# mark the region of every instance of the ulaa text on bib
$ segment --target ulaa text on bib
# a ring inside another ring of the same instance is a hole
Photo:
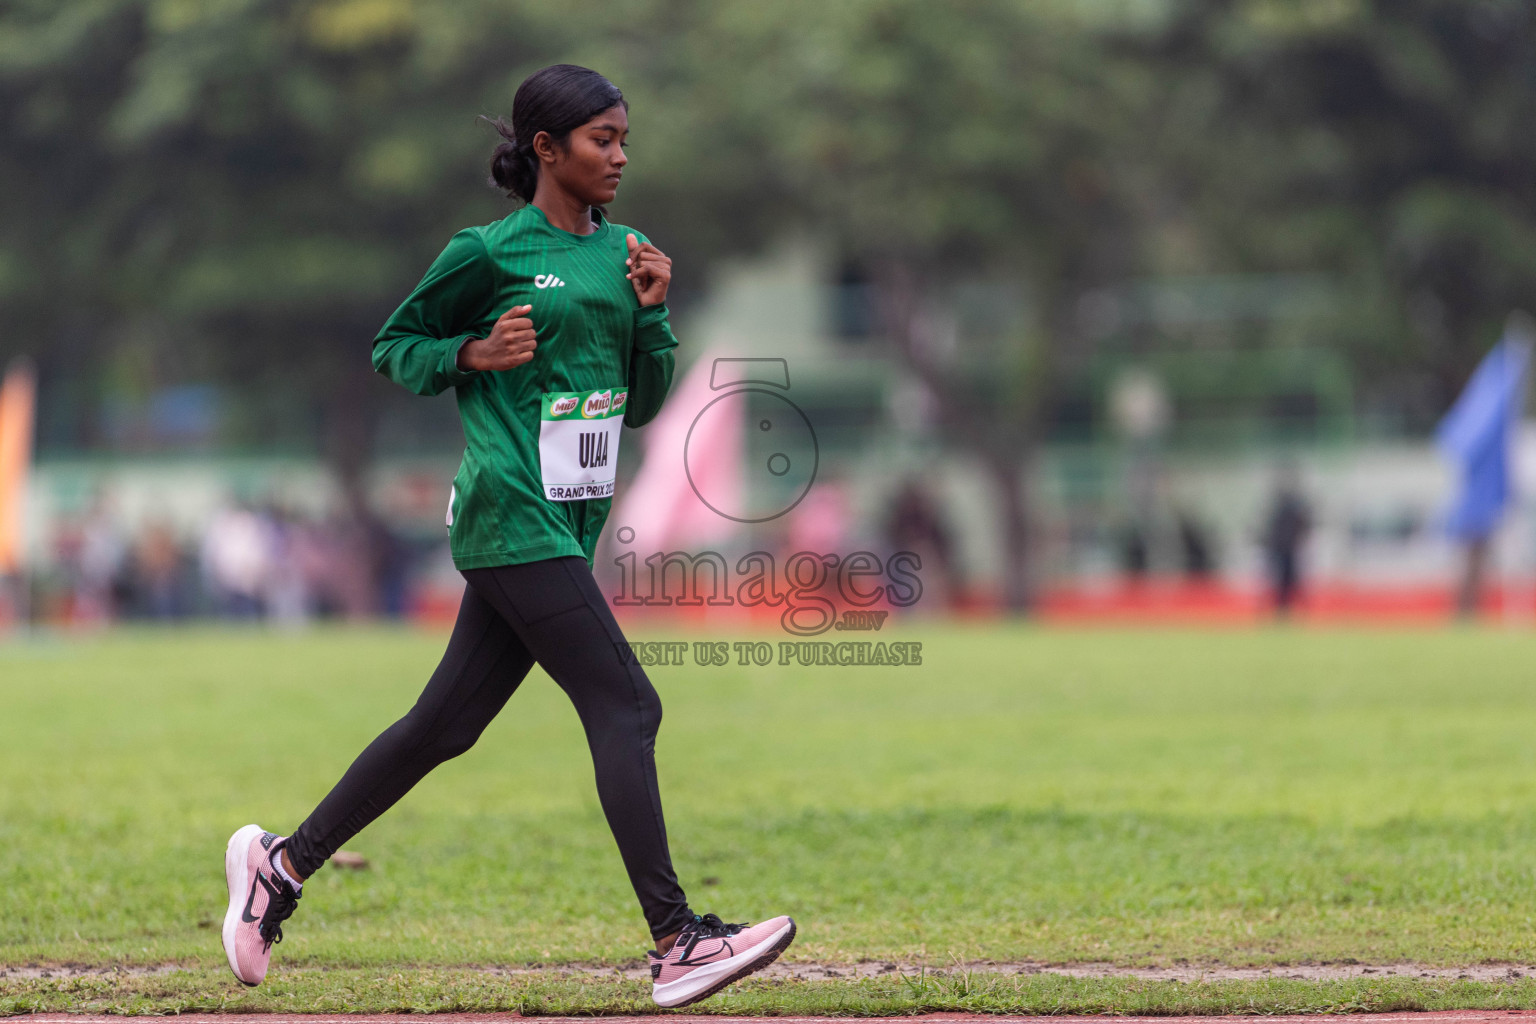
[[[557,501],[612,497],[616,475],[616,464],[627,389],[610,387],[583,392],[549,392],[542,395],[539,449],[542,483],[546,499]]]

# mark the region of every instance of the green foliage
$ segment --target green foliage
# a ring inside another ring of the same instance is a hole
[[[1175,187],[1171,227],[1194,224],[1203,245],[1192,253],[1169,245],[1159,261],[1173,269],[1328,270],[1348,288],[1353,299],[1335,328],[1320,340],[1350,352],[1368,399],[1416,387],[1413,375],[1429,375],[1432,383],[1416,395],[1421,427],[1444,408],[1513,309],[1529,307],[1536,280],[1536,193],[1529,173],[1536,151],[1528,126],[1536,116],[1536,16],[1519,0],[1350,0],[1302,4],[1192,0],[1170,6],[1176,15],[1145,51],[1169,88],[1160,112],[1159,164]]]
[[[456,227],[493,220],[507,207],[482,181],[493,138],[474,115],[506,111],[517,81],[571,46],[577,32],[552,5],[446,5],[387,2],[186,3],[181,0],[105,0],[83,5],[23,4],[8,6],[0,31],[12,60],[0,64],[0,111],[12,142],[0,162],[0,180],[12,194],[37,198],[8,223],[0,267],[6,345],[40,351],[45,381],[66,375],[91,380],[114,365],[135,368],[114,387],[131,395],[183,380],[212,379],[283,392],[301,413],[318,402],[332,408],[336,429],[371,411],[386,386],[370,380],[366,350],[379,324]]]
[[[482,180],[493,137],[474,115],[507,112],[516,83],[537,66],[563,59],[599,66],[624,88],[634,107],[634,162],[619,206],[678,258],[678,302],[706,287],[709,264],[725,254],[756,251],[782,231],[815,231],[901,290],[938,294],[955,282],[1004,281],[1028,297],[1034,314],[982,358],[998,402],[1029,414],[1083,341],[1076,310],[1084,291],[1151,274],[1304,271],[1333,275],[1354,300],[1323,338],[1389,391],[1427,372],[1439,383],[1415,400],[1437,412],[1510,308],[1528,303],[1536,277],[1536,197],[1531,188],[1535,18],[1520,0],[1317,0],[1148,0],[1110,4],[856,0],[765,4],[646,0],[615,12],[595,0],[446,4],[415,0],[86,0],[17,0],[0,11],[0,186],[17,198],[0,233],[0,349],[40,353],[54,415],[44,437],[90,443],[92,394],[144,394],[166,384],[209,379],[282,394],[291,414],[273,420],[310,433],[316,410],[328,410],[331,434],[364,455],[367,422],[387,390],[365,371],[371,334],[455,227],[498,218],[508,207]]]

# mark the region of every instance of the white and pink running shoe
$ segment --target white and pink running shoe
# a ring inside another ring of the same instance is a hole
[[[796,927],[791,917],[780,916],[754,926],[724,923],[716,914],[706,914],[685,925],[665,957],[649,950],[648,956],[653,982],[653,999],[662,1007],[680,1007],[700,1001],[773,962],[794,938]]]
[[[226,849],[225,864],[229,901],[222,931],[222,940],[229,964],[237,979],[248,986],[256,986],[263,980],[267,971],[272,945],[282,939],[281,925],[294,911],[299,895],[272,867],[269,857],[287,839],[265,831],[256,824],[241,827],[230,839]]]

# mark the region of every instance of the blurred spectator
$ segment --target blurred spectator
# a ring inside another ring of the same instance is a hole
[[[366,525],[349,516],[336,513],[324,524],[328,593],[337,614],[350,619],[366,618],[374,613],[378,603],[374,590],[376,578]]]
[[[163,523],[151,523],[139,536],[133,546],[127,590],[134,613],[153,619],[175,619],[183,617],[190,611],[186,590],[183,553],[172,530]]]
[[[1209,579],[1215,571],[1215,562],[1213,542],[1210,532],[1204,523],[1186,510],[1178,514],[1178,534],[1185,577],[1191,581],[1204,581]]]
[[[217,513],[204,535],[201,555],[204,574],[220,610],[231,618],[256,618],[263,612],[265,594],[272,576],[278,540],[276,529],[270,521],[247,509],[227,508]]]
[[[292,569],[302,581],[306,597],[308,614],[322,618],[334,617],[340,613],[342,605],[336,594],[335,582],[338,571],[337,542],[324,524],[308,521],[295,521],[289,526],[285,546],[285,557],[290,561]]]
[[[304,546],[302,537],[306,529],[302,522],[277,507],[267,511],[272,546],[264,596],[267,615],[275,622],[287,626],[301,626],[308,621],[312,609],[308,582],[300,556]]]
[[[97,498],[84,518],[59,520],[52,530],[53,552],[35,578],[35,614],[42,619],[73,625],[106,624],[119,619],[175,620],[205,614],[238,619],[263,619],[279,625],[300,626],[317,617],[404,616],[414,604],[413,581],[419,574],[419,560],[439,547],[409,544],[381,517],[371,513],[361,518],[339,511],[320,521],[273,502],[259,507],[237,504],[222,507],[192,537],[181,533],[166,518],[151,518],[135,529],[104,496]],[[0,578],[0,626],[23,612],[19,591]]]
[[[1282,467],[1277,477],[1276,488],[1264,532],[1263,540],[1270,572],[1275,611],[1278,616],[1285,617],[1293,607],[1302,583],[1302,567],[1300,561],[1300,549],[1310,531],[1312,524],[1310,508],[1301,492],[1299,473],[1295,466],[1288,465]]]
[[[1127,523],[1120,536],[1120,559],[1122,572],[1132,584],[1139,584],[1144,580],[1150,568],[1150,553],[1147,535],[1141,523],[1133,520]]]
[[[887,517],[886,534],[893,551],[912,551],[920,557],[924,594],[932,594],[936,605],[945,609],[954,603],[957,583],[954,560],[954,549],[951,534],[935,504],[921,483],[913,478],[907,478],[897,491]]]
[[[384,520],[370,509],[364,509],[358,526],[361,540],[369,559],[370,580],[373,597],[368,613],[394,618],[403,617],[408,603],[406,591],[410,567],[410,551]]]
[[[93,502],[88,517],[74,530],[64,530],[60,540],[61,563],[71,588],[70,619],[79,624],[105,624],[116,617],[123,595],[127,546],[118,524],[110,495],[99,493]]]

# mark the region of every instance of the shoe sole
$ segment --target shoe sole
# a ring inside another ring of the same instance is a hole
[[[792,917],[781,931],[768,941],[769,947],[765,951],[761,945],[756,950],[701,968],[687,976],[653,990],[653,998],[657,1005],[667,1008],[676,1008],[691,1005],[712,996],[731,984],[760,970],[775,961],[792,941],[796,933],[796,926]],[[686,994],[680,1001],[664,1001],[659,989],[695,981],[702,972],[711,972],[702,979],[709,986],[702,990]],[[723,970],[723,974],[717,977],[714,970]]]
[[[235,935],[240,924],[244,906],[251,884],[248,867],[248,852],[250,843],[257,840],[264,830],[259,825],[251,824],[236,831],[227,844],[225,858],[225,869],[229,895],[229,902],[222,928],[222,943],[231,969],[237,980],[249,987],[255,987],[260,982],[251,982],[242,977],[239,970],[235,950]]]

